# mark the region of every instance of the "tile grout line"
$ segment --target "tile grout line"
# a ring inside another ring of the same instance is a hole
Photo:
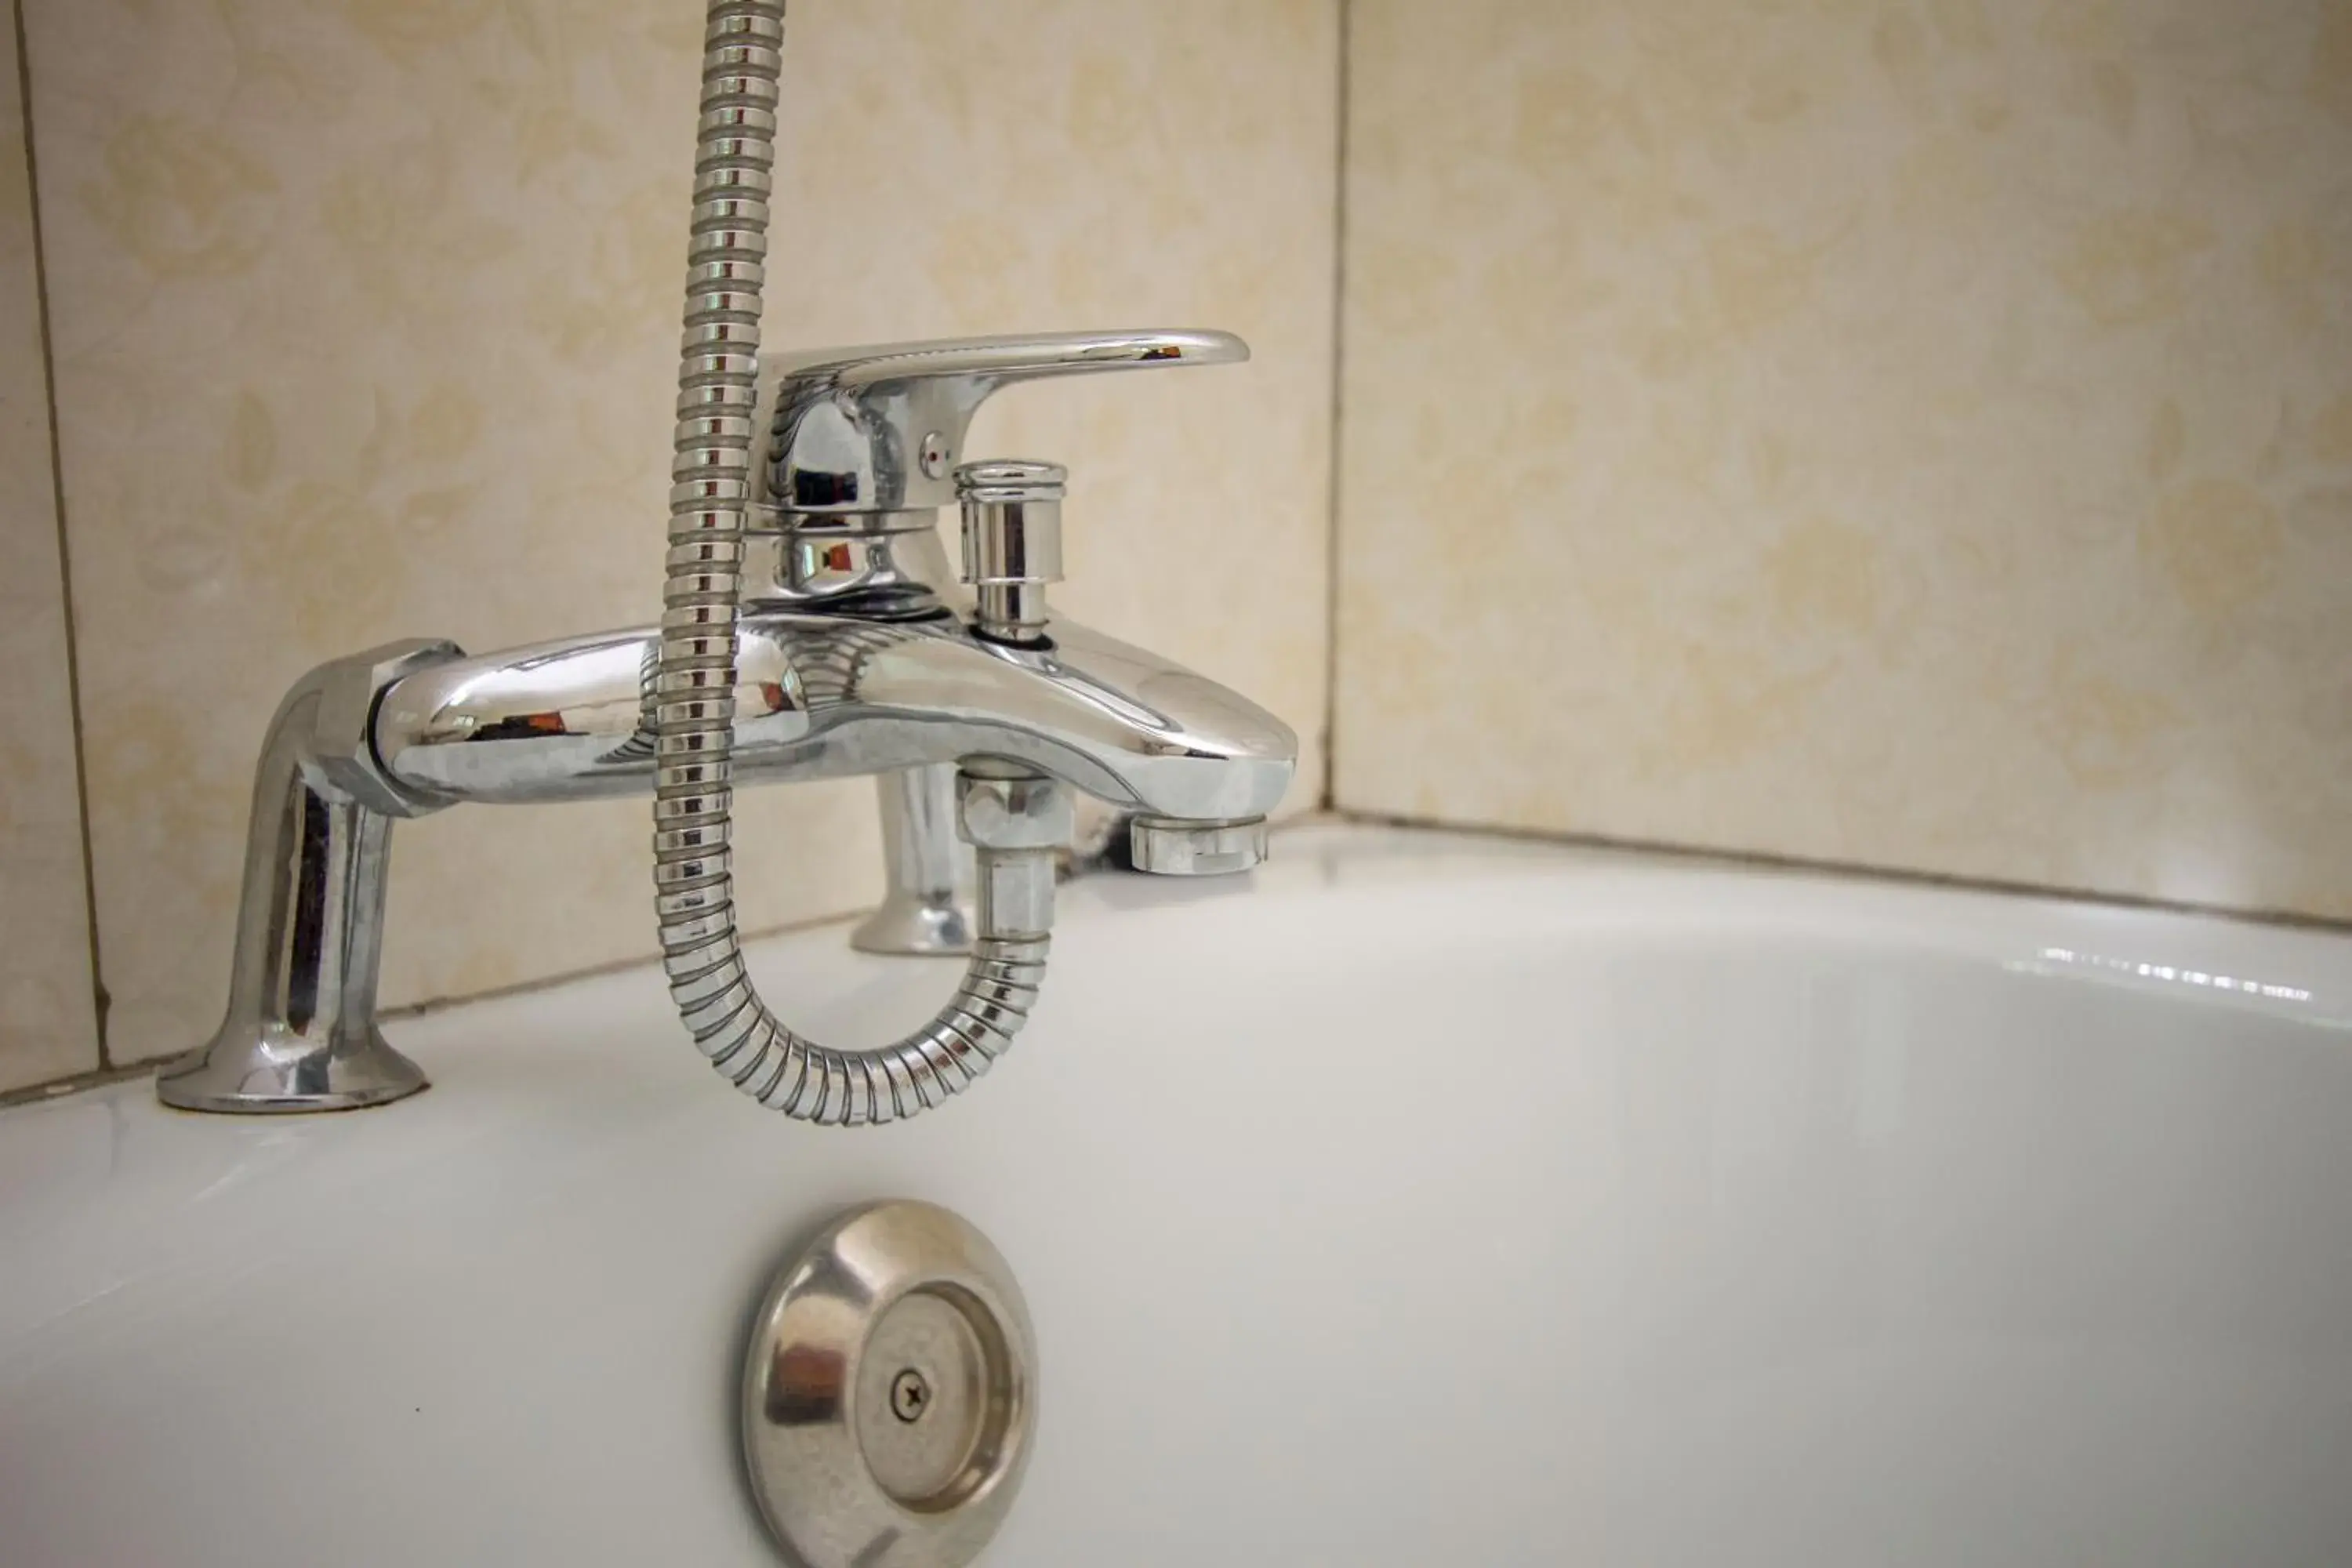
[[[1342,450],[1348,198],[1352,0],[1337,0],[1337,26],[1331,331],[1329,365],[1329,460],[1327,479],[1325,712],[1321,745],[1323,773],[1318,808],[1326,812],[1337,810],[1337,734],[1339,654]]]
[[[86,1090],[146,1076],[170,1058],[164,1057],[123,1066],[109,1066],[0,1092],[0,1110],[23,1105],[42,1103],[72,1096]]]
[[[457,1007],[525,995],[659,964],[659,952],[652,952],[611,959],[463,994],[437,996],[380,1009],[376,1016],[380,1022],[399,1022],[427,1017]],[[26,1103],[37,1103],[150,1073],[182,1052],[178,1048],[124,1063],[108,1062],[96,1070],[58,1077],[0,1092],[0,1109]],[[746,931],[742,935],[747,943],[808,932],[855,920],[865,911],[855,910],[805,917]]]
[[[662,955],[657,950],[624,956],[463,994],[436,996],[378,1010],[379,1019],[396,1020],[423,1017],[460,1006],[532,994],[587,980],[659,964]],[[868,910],[858,909],[808,916],[743,931],[740,937],[744,943],[803,933],[858,919]]]
[[[2217,904],[2065,885],[2042,883],[1670,841],[1626,837],[1587,831],[1508,826],[1388,811],[1340,808],[1317,819],[1352,826],[1454,834],[1482,838],[1660,858],[1724,868],[1826,877],[1912,888],[2016,897],[2210,919],[2273,929],[2301,930],[2325,935],[2352,935],[2352,920],[2281,909]]]
[[[462,994],[438,996],[380,1009],[379,1021],[394,1022],[427,1017],[456,1007],[525,995],[659,964],[658,952],[620,957]],[[150,1073],[179,1054],[177,1049],[121,1064],[110,1062],[98,1068],[0,1091],[0,1108],[44,1101]],[[858,909],[802,917],[749,930],[742,934],[746,943],[805,933],[854,921],[867,911]],[[1327,813],[1314,811],[1276,820],[1276,827],[1285,830],[1328,825],[1342,819]]]
[[[72,721],[72,746],[89,955],[95,1039],[100,1074],[113,1069],[108,1038],[109,997],[103,977],[98,915],[89,782],[84,735],[79,640],[72,588],[71,557],[62,468],[61,428],[48,270],[37,151],[29,40],[21,0],[11,0],[26,154],[28,206],[30,217],[58,556],[58,577],[64,628],[68,695]]]
[[[1318,827],[1400,830],[1657,858],[1701,868],[1836,878],[1894,887],[2033,899],[2208,919],[2268,929],[2307,931],[2325,936],[2352,935],[2352,921],[2287,911],[2252,910],[1940,873],[1561,831],[1451,821],[1401,814],[1344,809],[1306,813],[1276,823],[1285,831]],[[476,1003],[520,996],[653,965],[656,955],[624,957],[460,996],[439,997],[383,1010],[386,1021],[414,1020]],[[45,1101],[145,1075],[172,1058],[169,1053],[0,1092],[0,1109]],[[803,933],[856,919],[859,910],[790,921],[746,933],[747,942]]]

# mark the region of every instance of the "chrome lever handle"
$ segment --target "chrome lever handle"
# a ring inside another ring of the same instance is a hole
[[[1246,344],[1234,334],[1205,329],[1058,333],[929,342],[824,351],[782,359],[766,476],[771,503],[787,514],[819,517],[903,511],[940,507],[957,500],[953,477],[971,416],[991,394],[1008,384],[1046,377],[1167,365],[1241,362],[1250,357]]]

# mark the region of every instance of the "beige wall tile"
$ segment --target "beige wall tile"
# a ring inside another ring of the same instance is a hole
[[[36,247],[13,15],[0,8],[0,1092],[100,1067],[68,670],[68,642],[40,320]]]
[[[264,721],[287,680],[316,659],[397,635],[450,635],[472,648],[646,619],[656,610],[700,7],[688,0],[229,0],[162,6],[129,0],[26,0],[54,277],[64,466],[82,628],[98,905],[119,1060],[175,1050],[205,1033],[222,997],[249,771]],[[785,248],[773,272],[769,340],[795,346],[1055,326],[1205,323],[1241,330],[1259,352],[1247,370],[1012,395],[981,439],[1074,464],[1067,609],[1261,696],[1311,739],[1321,727],[1337,31],[1333,3],[801,1],[787,51]],[[627,803],[526,811],[459,810],[399,829],[385,982],[389,1000],[461,994],[649,951],[646,811]],[[747,919],[770,923],[869,902],[878,876],[868,788],[855,784],[760,794],[743,805]]]
[[[2352,909],[2352,12],[2315,0],[2099,5],[2018,0],[1833,0],[1541,5],[1495,0],[1356,0],[1351,24],[1337,789],[1347,806],[2350,918]]]

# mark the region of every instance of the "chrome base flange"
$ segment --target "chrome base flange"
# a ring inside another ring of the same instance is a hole
[[[290,1031],[247,1028],[232,1038],[228,1025],[206,1045],[166,1063],[157,1074],[156,1088],[161,1103],[180,1110],[228,1114],[283,1114],[360,1110],[402,1099],[428,1087],[423,1069],[388,1045],[374,1028],[333,1047]]]
[[[982,1233],[956,1215],[929,1204],[896,1199],[856,1209],[828,1226],[773,1281],[754,1324],[742,1384],[742,1431],[751,1486],[771,1530],[805,1568],[959,1568],[982,1550],[1009,1511],[1029,1458],[1036,1403],[1034,1335],[1010,1267]]]
[[[892,889],[884,902],[852,930],[849,939],[852,948],[871,953],[910,956],[962,956],[973,951],[974,920],[969,909],[953,891],[924,893]]]

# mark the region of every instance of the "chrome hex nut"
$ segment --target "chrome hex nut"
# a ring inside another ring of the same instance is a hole
[[[1068,789],[1057,780],[1039,775],[1003,778],[980,776],[959,772],[958,787],[960,837],[982,850],[1060,850],[1069,844],[1074,829],[1074,813]]]
[[[371,730],[378,697],[385,689],[414,671],[464,656],[456,643],[436,640],[405,639],[330,661],[310,671],[287,697],[287,708],[310,699],[310,715],[304,740],[306,761],[330,786],[369,810],[390,817],[423,816],[446,803],[430,801],[397,784],[378,764]]]

